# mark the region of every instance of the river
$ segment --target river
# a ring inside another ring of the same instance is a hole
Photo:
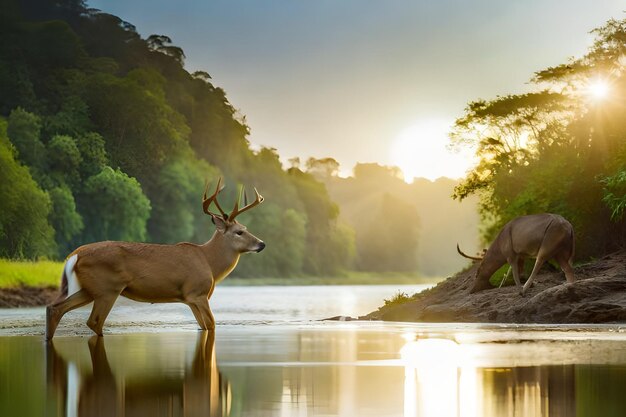
[[[375,309],[399,290],[410,294],[426,287],[393,285],[389,286],[358,286],[218,287],[211,301],[217,324],[216,333],[200,332],[187,306],[172,304],[149,305],[120,299],[106,322],[104,338],[94,337],[85,324],[89,307],[66,314],[51,345],[43,342],[44,308],[0,309],[0,416],[406,416],[458,417],[481,416],[626,416],[626,325],[560,326],[346,322],[319,321],[332,315],[359,316]]]

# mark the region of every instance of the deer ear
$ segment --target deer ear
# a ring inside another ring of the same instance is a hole
[[[211,217],[213,224],[215,224],[218,231],[225,232],[227,227],[226,222],[224,219],[218,216],[212,215]]]

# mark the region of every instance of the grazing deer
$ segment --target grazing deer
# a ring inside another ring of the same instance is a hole
[[[203,245],[184,243],[169,245],[106,241],[89,244],[79,247],[68,256],[62,276],[62,293],[46,310],[46,340],[52,339],[59,322],[65,313],[94,301],[87,324],[97,335],[102,336],[103,323],[119,295],[138,301],[154,303],[181,302],[189,306],[202,330],[214,330],[215,322],[208,303],[216,284],[225,278],[235,267],[242,253],[259,252],[265,248],[265,243],[247,231],[246,227],[235,220],[238,215],[258,205],[264,200],[255,188],[256,198],[252,203],[239,208],[241,193],[231,213],[227,215],[219,205],[217,197],[222,189],[220,177],[214,194],[207,198],[208,183],[205,189],[202,206],[205,213],[211,216],[216,229],[211,239]],[[73,281],[80,285],[80,289],[72,294],[67,287],[72,287]],[[213,203],[220,213],[210,212],[209,207]]]
[[[546,213],[519,217],[506,224],[482,257],[469,256],[462,252],[457,243],[457,251],[466,258],[481,262],[476,273],[471,293],[490,288],[489,279],[498,269],[508,262],[511,266],[516,285],[521,286],[520,276],[523,272],[524,258],[536,258],[532,273],[520,291],[521,295],[525,294],[544,263],[551,259],[555,259],[565,274],[568,283],[574,282],[576,278],[572,268],[572,262],[574,254],[574,231],[572,225],[562,217],[558,215]]]

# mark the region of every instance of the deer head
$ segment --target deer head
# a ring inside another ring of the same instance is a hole
[[[213,222],[216,226],[217,232],[222,234],[222,235],[234,250],[240,253],[253,252],[260,252],[266,247],[265,243],[249,232],[245,226],[236,221],[236,217],[240,214],[262,203],[264,199],[254,187],[256,196],[255,200],[249,204],[245,204],[241,209],[239,206],[242,195],[244,192],[242,187],[238,198],[236,199],[234,207],[230,214],[225,213],[221,207],[217,199],[218,195],[224,188],[221,184],[221,177],[218,181],[215,191],[211,196],[207,197],[207,193],[209,184],[206,186],[203,198],[203,211],[207,214],[211,216]],[[220,213],[215,213],[210,210],[210,204],[214,204]]]

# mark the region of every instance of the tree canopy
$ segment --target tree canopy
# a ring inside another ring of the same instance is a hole
[[[463,116],[457,119],[451,136],[454,146],[472,146],[480,161],[455,190],[455,197],[461,200],[472,194],[480,195],[480,211],[484,227],[483,239],[490,241],[505,223],[517,216],[539,212],[560,213],[574,224],[577,235],[577,250],[579,257],[598,256],[625,244],[626,220],[623,215],[626,202],[626,81],[624,77],[626,41],[626,20],[611,20],[593,32],[597,38],[586,55],[563,64],[536,72],[532,81],[536,90],[531,93],[506,95],[489,101],[479,100],[469,103]]]

